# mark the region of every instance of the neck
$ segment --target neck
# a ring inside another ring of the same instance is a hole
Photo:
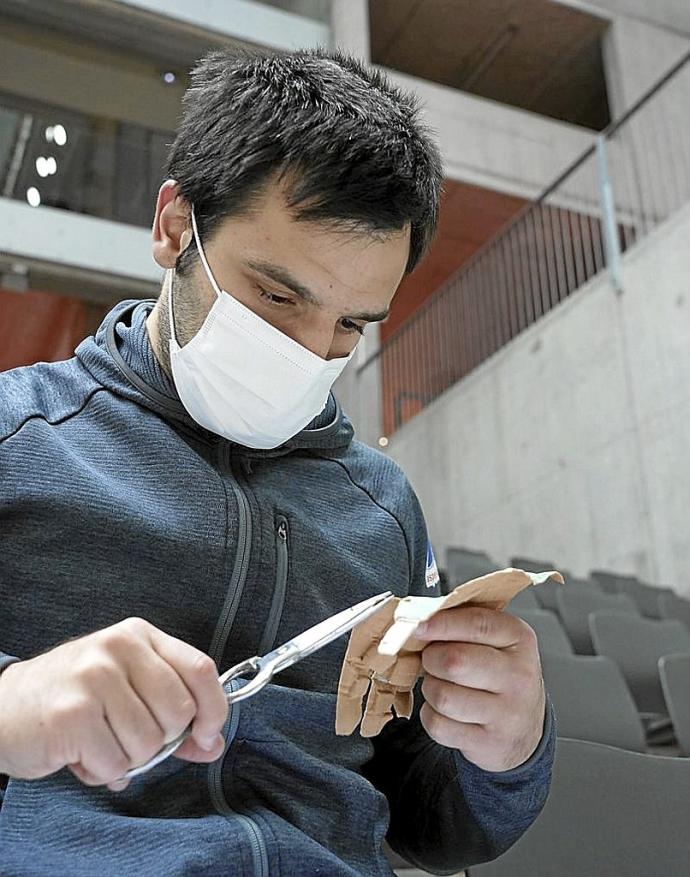
[[[166,297],[168,293],[164,286],[154,307],[146,321],[146,327],[149,340],[153,352],[161,367],[168,376],[172,376],[168,347],[162,336],[169,335],[169,330],[167,316],[167,306]]]

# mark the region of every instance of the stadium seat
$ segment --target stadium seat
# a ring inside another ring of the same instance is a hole
[[[622,575],[601,570],[592,570],[591,575],[592,579],[599,584],[602,589],[609,593],[627,594],[634,600],[640,613],[647,618],[660,619],[659,598],[661,594],[674,594],[673,589],[666,587],[656,587],[644,583],[634,576]]]
[[[446,566],[449,590],[466,581],[482,576],[500,569],[499,565],[492,560],[486,553],[462,548],[449,547],[446,552]]]
[[[609,609],[629,614],[638,615],[637,607],[631,598],[626,595],[604,593],[595,588],[587,588],[581,587],[573,588],[563,587],[557,594],[558,612],[576,653],[589,655],[594,654],[589,625],[589,613],[603,609]]]
[[[685,624],[686,628],[690,631],[690,600],[681,598],[672,593],[663,593],[658,597],[660,614],[662,619],[675,619],[679,620]]]
[[[608,593],[615,594],[620,593],[623,583],[629,584],[632,583],[640,583],[640,580],[635,576],[616,573],[612,571],[597,569],[590,570],[590,578],[604,591]]]
[[[536,634],[542,656],[546,654],[558,654],[573,655],[573,649],[566,633],[555,613],[548,610],[538,608],[536,609],[521,609],[515,613],[530,625]]]
[[[608,658],[601,656],[579,656],[563,654],[542,653],[542,667],[545,683],[555,709],[558,731],[561,736],[606,744],[637,752],[644,752],[646,748],[644,729],[626,682],[618,667]]]
[[[656,621],[629,614],[607,611],[594,611],[590,617],[592,640],[598,654],[608,656],[619,666],[628,684],[639,711],[643,713],[667,714],[667,710],[660,679],[658,665],[659,659],[665,655],[676,653],[690,653],[690,634],[679,620]]]
[[[690,654],[678,653],[662,656],[659,661],[659,672],[663,691],[668,710],[674,726],[676,738],[681,751],[685,756],[690,756]]]
[[[535,560],[525,557],[515,556],[510,559],[510,565],[515,568],[537,573],[553,570],[557,570],[559,568],[551,561],[543,561]]]
[[[540,606],[535,593],[541,585],[537,587],[528,587],[514,596],[506,608],[508,612],[520,615],[522,610],[537,610]]]
[[[690,760],[638,753],[593,742],[558,738],[551,793],[542,813],[515,845],[493,862],[469,868],[467,877],[581,877],[587,875],[606,877],[688,877],[690,857],[690,833],[688,829],[688,802],[690,798]]]

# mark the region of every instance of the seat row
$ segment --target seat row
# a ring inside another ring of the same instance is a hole
[[[589,873],[604,877],[646,877],[651,874],[679,877],[690,875],[690,835],[687,824],[690,795],[690,758],[672,757],[661,752],[690,755],[690,604],[669,588],[655,588],[629,576],[594,570],[586,581],[564,573],[566,587],[552,581],[520,593],[507,609],[525,620],[536,632],[546,685],[555,706],[558,736],[552,788],[544,811],[523,837],[505,854],[489,864],[469,868],[467,877],[531,877],[543,874],[574,877]],[[451,586],[499,568],[485,553],[450,549],[448,579]],[[533,571],[559,569],[557,565],[515,557],[510,565]],[[672,740],[678,747],[659,746]]]

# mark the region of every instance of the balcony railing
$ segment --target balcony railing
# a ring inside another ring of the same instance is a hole
[[[619,120],[612,124],[552,185],[468,261],[358,369],[359,397],[369,400],[358,425],[362,435],[371,440],[389,436],[439,396],[604,269],[610,270],[615,287],[621,288],[620,255],[690,200],[690,59],[689,53]]]
[[[135,225],[150,226],[153,218],[157,193],[161,182],[166,153],[173,134],[103,118],[87,117],[64,109],[44,107],[36,113],[17,106],[9,96],[4,99],[0,93],[0,196],[25,201],[35,207],[50,206]]]

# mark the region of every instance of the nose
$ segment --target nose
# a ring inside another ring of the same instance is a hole
[[[305,320],[297,327],[292,335],[293,339],[316,355],[324,359],[334,358],[333,350],[335,337],[335,327],[333,319],[324,314]]]

